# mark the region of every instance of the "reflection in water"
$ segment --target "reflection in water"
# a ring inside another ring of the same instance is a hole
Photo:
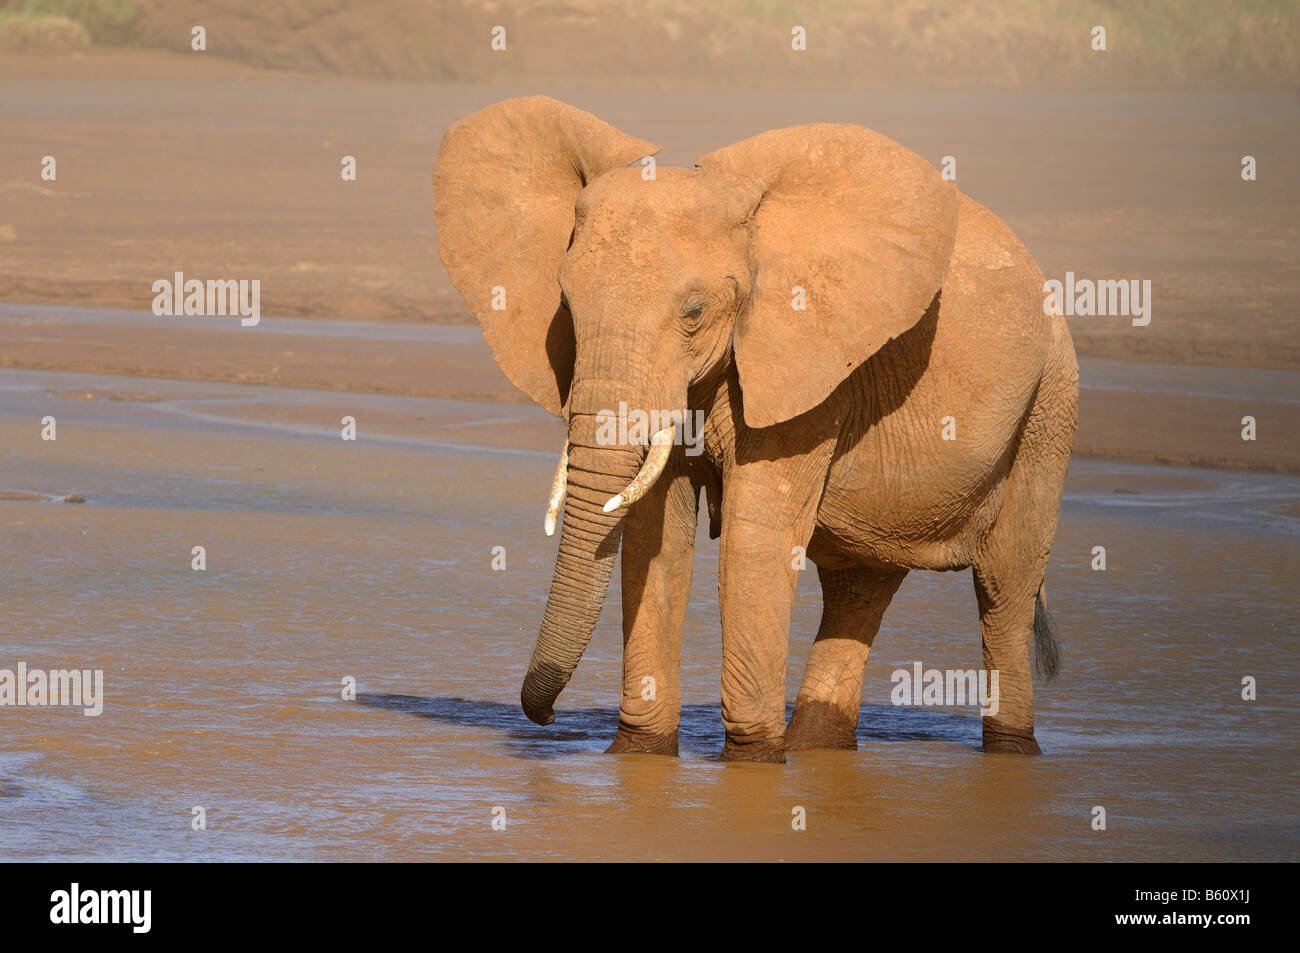
[[[618,723],[617,707],[564,710],[562,723],[537,727],[524,716],[519,705],[454,698],[362,694],[356,699],[359,703],[470,728],[484,728],[500,732],[513,753],[522,757],[551,758],[572,754],[602,752],[608,747]],[[978,747],[981,743],[980,724],[970,715],[936,709],[865,705],[861,709],[858,733],[859,745],[870,742],[938,741]],[[682,756],[715,757],[720,752],[724,739],[720,705],[682,705],[678,752]],[[787,704],[787,721],[794,704]]]

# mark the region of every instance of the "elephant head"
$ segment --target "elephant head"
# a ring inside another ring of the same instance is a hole
[[[600,414],[623,404],[649,413],[687,410],[689,388],[734,359],[740,383],[744,421],[751,429],[778,425],[814,408],[871,355],[921,319],[944,281],[956,228],[957,192],[921,157],[858,125],[819,124],[768,132],[706,156],[692,170],[628,165],[657,150],[586,113],[543,96],[504,101],[472,115],[446,132],[434,172],[439,249],[450,276],[479,320],[496,360],[513,383],[568,426],[568,441],[552,500],[567,492],[560,546],[543,622],[522,691],[523,710],[536,723],[552,722],[554,701],[571,676],[590,638],[605,596],[626,510],[662,471],[671,433],[656,434],[651,444],[612,445],[601,437]]]

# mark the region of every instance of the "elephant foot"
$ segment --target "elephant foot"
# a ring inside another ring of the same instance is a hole
[[[824,701],[811,701],[804,703],[797,702],[789,724],[785,732],[785,746],[787,750],[830,749],[857,750],[857,712],[851,714]]]
[[[726,741],[719,759],[724,762],[742,761],[786,764],[784,736],[775,739],[766,738],[741,744],[733,742],[729,737]]]
[[[654,733],[641,730],[629,730],[620,726],[612,743],[606,750],[606,754],[639,753],[672,756],[678,756],[678,733],[675,729],[670,732]]]
[[[1031,730],[1027,731],[1013,728],[984,719],[983,728],[983,739],[982,752],[989,753],[1041,754],[1041,750]]]

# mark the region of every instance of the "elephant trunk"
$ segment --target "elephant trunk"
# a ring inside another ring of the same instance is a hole
[[[599,446],[596,439],[597,421],[593,414],[575,414],[570,421],[567,468],[564,491],[566,495],[559,551],[542,624],[521,692],[521,703],[527,718],[540,725],[550,724],[554,719],[554,702],[571,677],[591,637],[605,597],[621,537],[625,509],[607,513],[603,506],[636,478],[645,450],[635,446]]]

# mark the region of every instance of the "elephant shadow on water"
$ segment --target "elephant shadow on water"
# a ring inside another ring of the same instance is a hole
[[[511,752],[516,756],[534,759],[550,759],[575,754],[604,752],[618,720],[618,706],[564,710],[554,724],[544,727],[533,724],[524,715],[517,704],[463,698],[398,694],[359,694],[357,702],[370,707],[394,711],[467,728],[486,728],[503,733]],[[858,744],[935,741],[979,748],[981,736],[980,719],[953,712],[885,705],[862,705],[857,732]],[[720,704],[686,704],[681,707],[680,752],[684,757],[715,758],[724,741]],[[787,719],[794,705],[787,704]]]

